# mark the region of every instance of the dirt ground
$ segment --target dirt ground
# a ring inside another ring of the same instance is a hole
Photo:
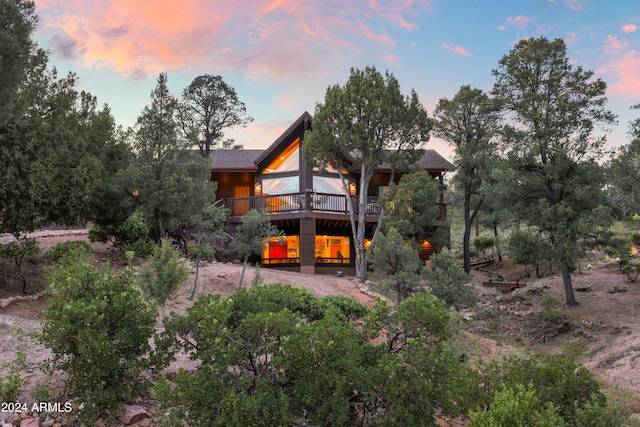
[[[620,273],[614,261],[594,260],[589,268],[582,266],[582,273],[575,272],[572,276],[578,306],[568,308],[561,305],[565,300],[561,274],[552,274],[540,279],[523,277],[524,267],[495,262],[473,270],[473,281],[480,297],[479,305],[463,311],[463,317],[469,319],[459,341],[476,356],[495,357],[508,351],[559,353],[571,352],[602,381],[609,394],[631,406],[633,412],[640,413],[640,370],[637,363],[640,357],[640,283],[633,283]],[[46,380],[38,368],[51,354],[32,337],[40,330],[40,321],[47,302],[42,271],[31,265],[25,265],[28,295],[22,294],[22,283],[12,263],[7,260],[0,260],[0,364],[13,359],[18,348],[27,352],[31,375],[26,393],[35,385]],[[365,304],[374,304],[373,293],[352,278],[292,273],[262,268],[260,272],[263,283],[279,283],[306,287],[319,297],[332,294],[349,296]],[[197,294],[214,293],[226,296],[234,294],[239,282],[242,266],[226,263],[213,263],[200,269]],[[65,240],[87,240],[85,230],[42,231],[35,235],[43,251]],[[541,319],[540,295],[545,290],[558,300],[557,308],[567,316],[565,322],[551,323]],[[167,312],[183,313],[192,302],[188,298],[194,278],[193,274],[167,306]],[[483,284],[490,279],[525,282],[527,286],[510,293],[504,293]],[[113,258],[108,245],[94,245],[97,261],[103,262]],[[255,269],[248,268],[243,282],[250,287]],[[0,235],[0,243],[7,243],[10,237]],[[170,369],[175,370],[184,362],[179,361]]]

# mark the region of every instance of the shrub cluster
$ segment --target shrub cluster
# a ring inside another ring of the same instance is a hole
[[[67,376],[67,386],[84,404],[81,416],[87,420],[94,420],[104,411],[133,400],[144,388],[149,377],[145,374],[154,366],[151,359],[149,341],[154,332],[157,309],[146,305],[135,283],[134,273],[128,268],[120,278],[108,266],[97,270],[88,257],[66,257],[61,259],[58,265],[50,267],[47,272],[49,300],[49,305],[45,312],[41,340],[53,353],[50,369],[63,371]]]
[[[67,257],[81,258],[93,254],[93,249],[89,242],[78,240],[76,241],[68,241],[62,242],[50,249],[45,254],[45,259],[50,264],[56,263]]]
[[[174,421],[185,416],[191,425],[210,426],[246,425],[258,426],[293,425],[296,418],[304,418],[312,425],[432,425],[435,408],[451,400],[446,390],[452,368],[461,362],[449,355],[450,346],[443,344],[450,336],[448,330],[449,314],[440,300],[429,294],[414,294],[393,310],[382,301],[372,310],[341,297],[319,299],[305,289],[278,285],[267,285],[240,290],[233,297],[223,300],[218,296],[206,295],[199,298],[185,317],[173,316],[166,323],[166,333],[159,343],[169,353],[178,348],[200,363],[194,372],[180,371],[173,384],[162,380],[156,390],[166,407],[171,408]],[[379,337],[378,344],[371,344],[370,337]]]
[[[628,414],[619,407],[608,408],[605,396],[600,389],[600,385],[589,370],[577,364],[571,356],[546,356],[525,358],[517,356],[509,356],[501,360],[487,363],[479,362],[476,371],[465,366],[466,374],[456,377],[456,381],[463,381],[464,387],[458,387],[459,395],[458,405],[461,412],[469,411],[473,426],[508,426],[512,425],[533,426],[590,426],[594,427],[623,426],[628,419]],[[600,415],[596,417],[590,416],[596,412]]]
[[[153,241],[149,240],[150,229],[141,212],[136,212],[119,225],[101,225],[95,224],[88,229],[88,236],[90,241],[104,243],[111,241],[121,252],[132,251],[138,256],[147,256],[153,253],[155,245]]]

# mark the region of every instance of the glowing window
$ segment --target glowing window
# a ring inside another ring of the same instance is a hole
[[[294,142],[283,151],[279,157],[266,167],[263,173],[265,174],[279,172],[299,171],[299,144],[300,140],[298,137]]]
[[[300,250],[299,243],[299,236],[287,236],[283,237],[273,237],[267,240],[262,251],[262,264],[287,264],[298,263],[300,262],[299,257]]]
[[[346,264],[350,263],[350,238],[343,236],[325,236],[315,236],[315,249],[316,263],[323,264]]]

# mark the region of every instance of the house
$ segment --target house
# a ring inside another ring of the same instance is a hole
[[[346,275],[354,275],[355,252],[345,194],[337,172],[313,170],[303,162],[301,148],[305,130],[310,129],[312,116],[306,111],[266,150],[212,150],[212,167],[211,180],[218,183],[216,203],[226,206],[231,212],[229,230],[232,235],[245,214],[251,209],[264,209],[275,225],[285,233],[285,237],[271,239],[266,243],[260,260],[263,267],[268,267],[314,274],[334,274],[340,270]],[[388,166],[377,169],[366,191],[368,198],[365,216],[366,226],[365,246],[372,237],[378,222],[380,210],[377,200],[389,186],[392,171]],[[443,178],[445,173],[453,169],[452,165],[434,150],[427,150],[419,162],[420,167],[429,172],[440,184],[439,225],[447,228]],[[347,176],[349,183],[349,196],[356,197],[361,190],[356,176]],[[423,242],[421,256],[425,260],[436,249],[428,242]]]

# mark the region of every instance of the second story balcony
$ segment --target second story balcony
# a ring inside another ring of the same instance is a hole
[[[230,209],[232,217],[240,217],[252,209],[264,210],[269,215],[284,215],[314,212],[333,214],[349,214],[349,208],[346,197],[351,197],[355,215],[359,214],[358,196],[348,196],[336,194],[309,192],[244,197],[220,199],[217,203]],[[381,207],[378,203],[378,197],[368,196],[365,208],[365,217],[378,217],[381,212]],[[438,202],[439,210],[439,221],[446,221],[446,204]]]

